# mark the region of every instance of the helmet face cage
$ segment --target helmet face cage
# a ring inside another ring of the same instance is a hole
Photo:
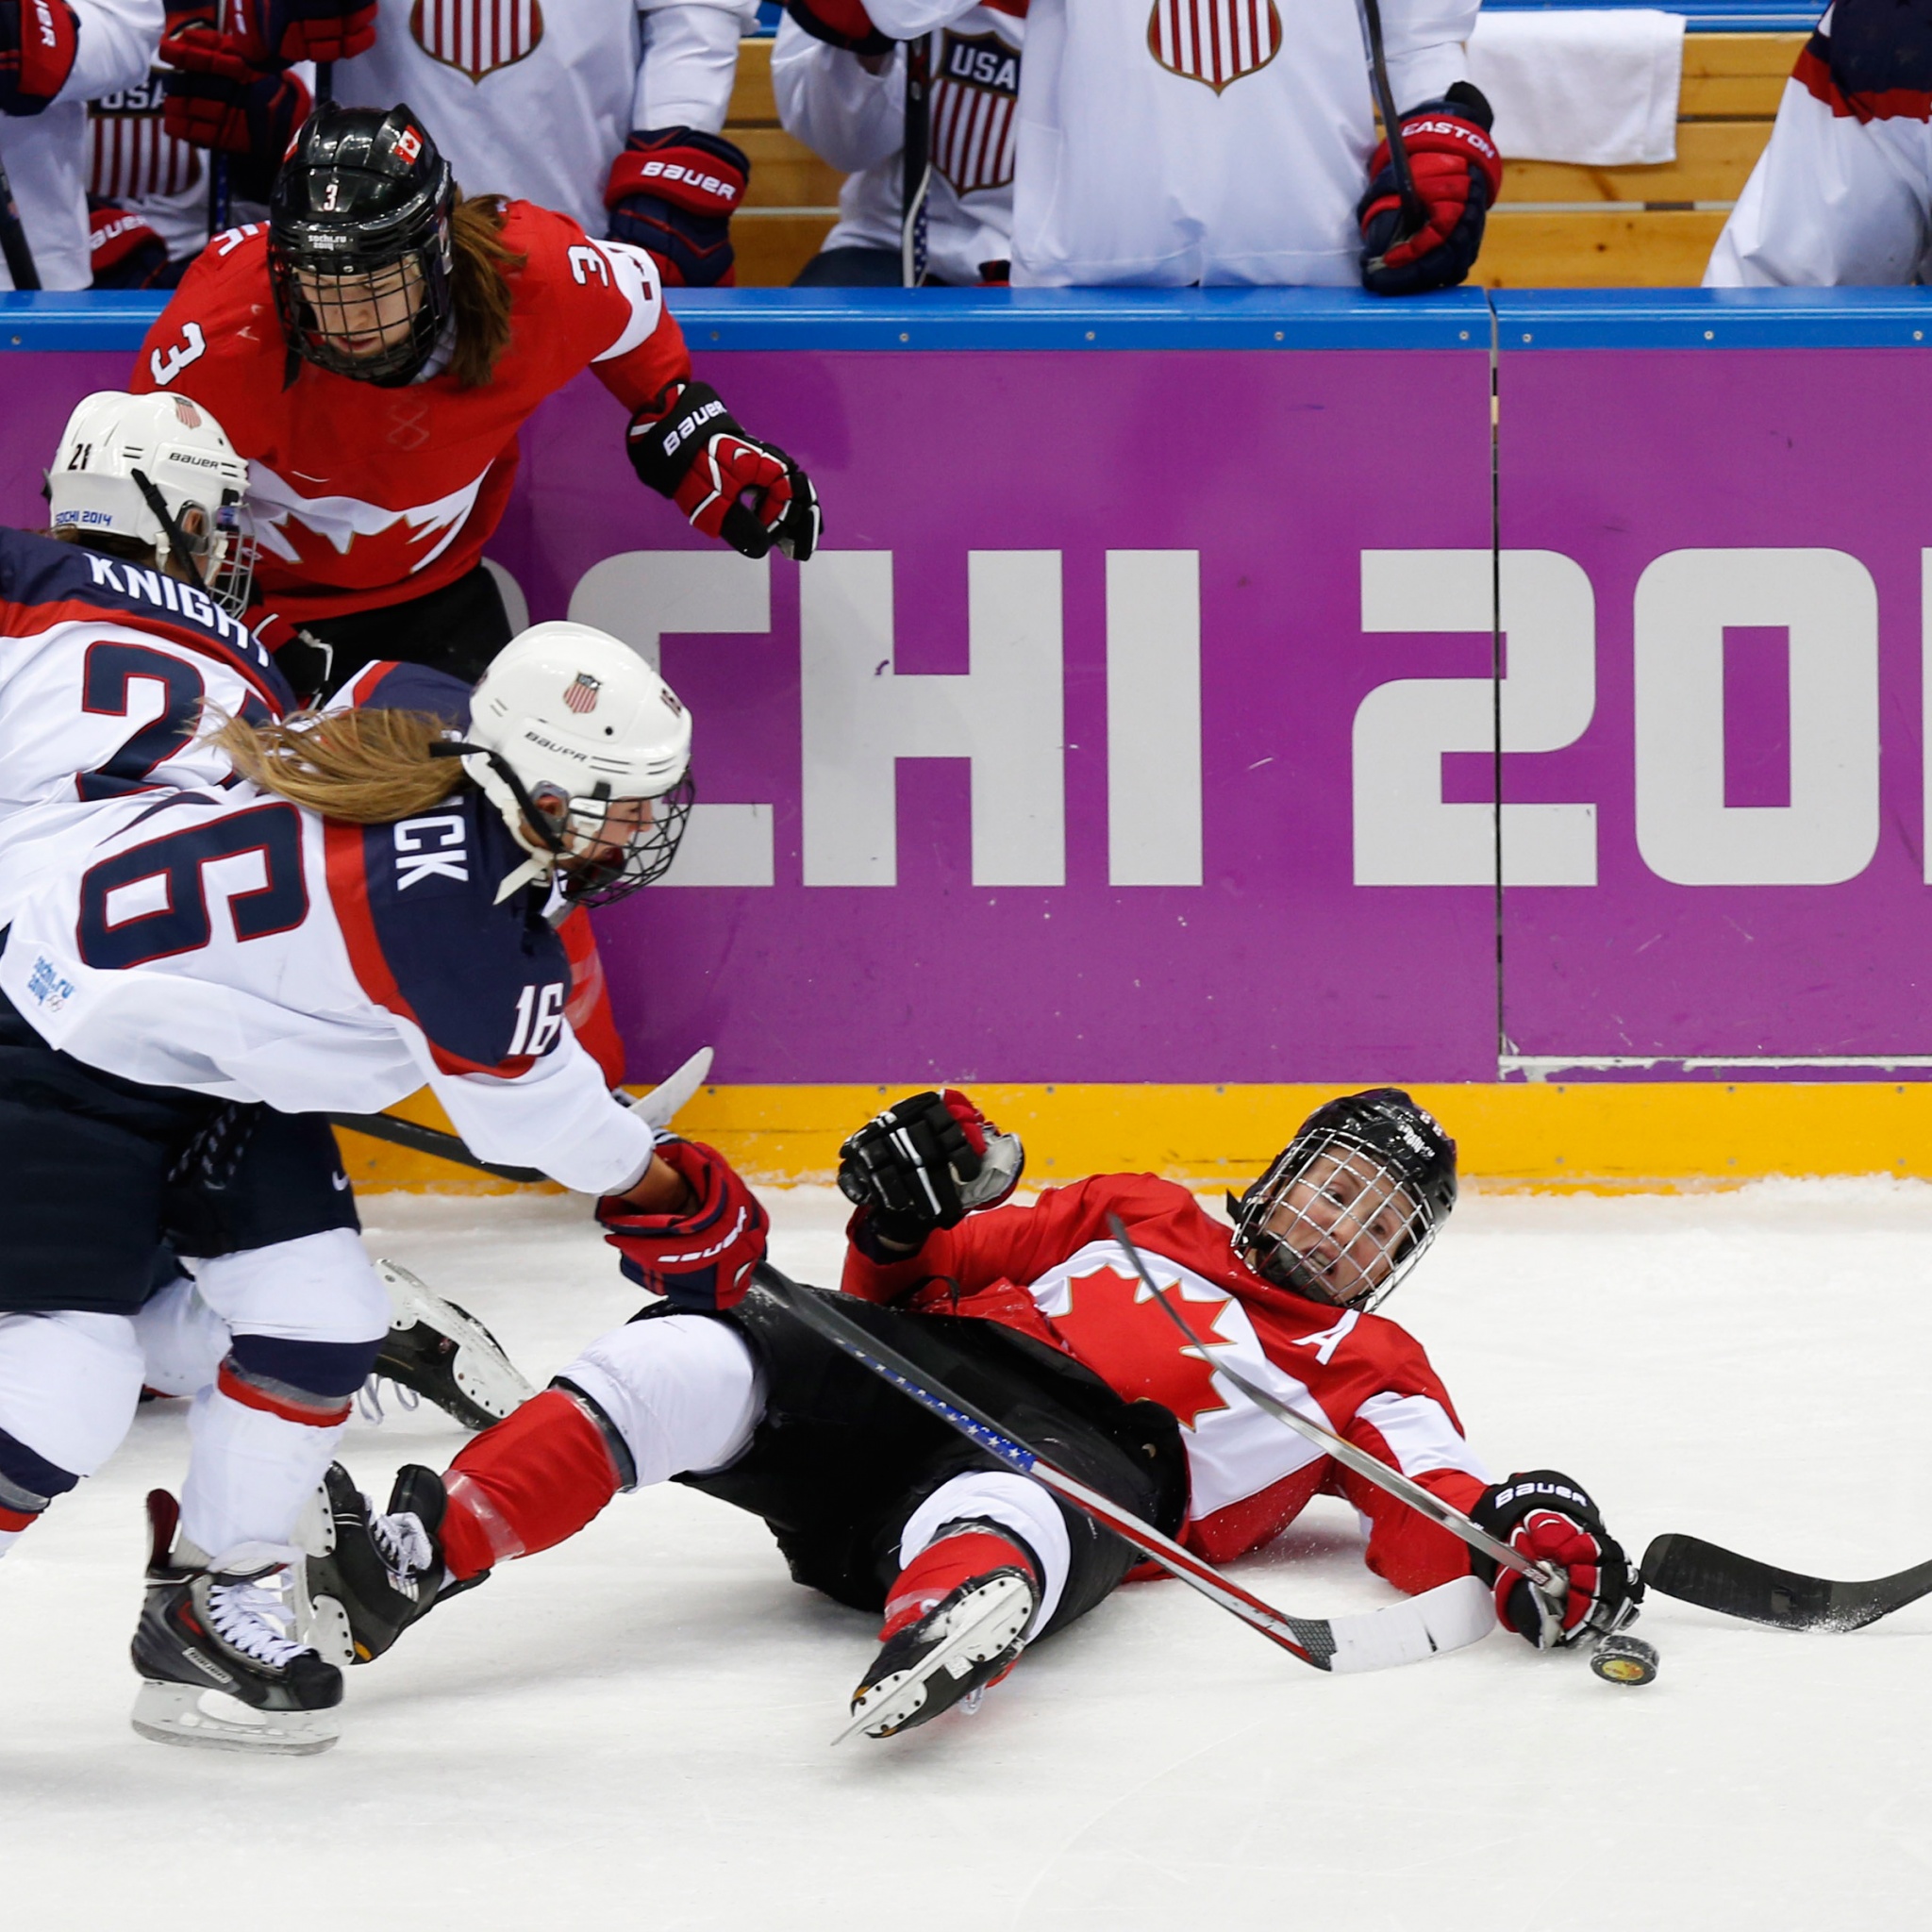
[[[625,840],[598,857],[564,857],[558,862],[563,896],[570,905],[597,908],[621,900],[663,876],[673,862],[694,803],[694,786],[688,771],[678,783],[663,793],[644,800],[575,796],[563,803],[561,811],[549,815],[551,824],[573,853],[584,853],[609,841],[608,815],[613,806],[640,805],[649,808]],[[536,799],[540,811],[549,804],[541,792]]]
[[[300,132],[272,192],[268,258],[278,315],[289,345],[303,358],[335,374],[385,386],[405,386],[428,363],[453,313],[451,217],[457,192],[450,170],[404,106],[387,112],[330,107],[321,108]],[[358,355],[345,346],[346,339],[402,327],[397,340]]]
[[[1419,1261],[1438,1232],[1441,1218],[1430,1199],[1419,1197],[1380,1147],[1349,1127],[1324,1124],[1299,1134],[1238,1204],[1234,1246],[1262,1278],[1311,1299],[1367,1312],[1380,1304]]]
[[[241,617],[251,600],[258,543],[246,505],[231,491],[225,491],[214,515],[210,546],[215,554],[212,567],[206,570],[205,582],[208,594],[232,616]]]

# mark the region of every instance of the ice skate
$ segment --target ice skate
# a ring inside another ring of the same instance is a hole
[[[143,1607],[132,1646],[132,1661],[143,1680],[131,1719],[140,1735],[163,1743],[277,1755],[308,1755],[331,1748],[340,1736],[334,1710],[342,1697],[341,1672],[294,1637],[296,1573],[268,1545],[244,1545],[223,1559],[236,1567],[218,1569],[186,1539],[176,1540],[179,1506],[168,1492],[155,1490],[148,1498],[152,1542]],[[270,1559],[250,1568],[251,1552]]]
[[[916,1599],[895,1630],[890,1604],[884,1644],[852,1699],[853,1721],[840,1740],[858,1731],[882,1739],[927,1722],[958,1704],[975,1708],[979,1693],[1002,1678],[1017,1660],[1039,1603],[1034,1576],[1020,1564],[1004,1564],[969,1577],[920,1615]],[[991,1544],[992,1537],[973,1539]]]
[[[428,1401],[469,1428],[479,1431],[507,1417],[537,1392],[509,1360],[488,1328],[459,1306],[433,1293],[419,1278],[391,1261],[378,1258],[375,1268],[391,1298],[392,1320],[373,1373]]]
[[[366,1663],[391,1647],[406,1627],[425,1615],[440,1597],[471,1586],[446,1583],[439,1535],[446,1503],[441,1476],[420,1465],[408,1465],[397,1474],[388,1514],[378,1514],[341,1464],[333,1464],[325,1474],[317,1514],[322,1519],[307,1561],[303,1636],[324,1656],[341,1665]]]

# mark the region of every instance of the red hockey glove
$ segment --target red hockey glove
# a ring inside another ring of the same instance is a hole
[[[96,289],[145,289],[162,286],[170,261],[163,238],[141,216],[100,197],[89,197],[92,286]]]
[[[1378,295],[1406,295],[1456,286],[1463,282],[1477,258],[1487,214],[1501,191],[1502,162],[1489,133],[1493,112],[1480,92],[1467,82],[1457,82],[1444,98],[1425,103],[1403,117],[1402,134],[1416,184],[1430,217],[1423,231],[1396,244],[1395,238],[1406,224],[1387,140],[1378,145],[1370,164],[1371,183],[1357,209],[1362,236],[1363,286]]]
[[[1608,1534],[1593,1501],[1570,1478],[1555,1471],[1543,1470],[1517,1474],[1486,1491],[1471,1513],[1476,1524],[1529,1557],[1560,1572],[1566,1588],[1554,1598],[1525,1577],[1474,1553],[1472,1570],[1493,1586],[1499,1622],[1539,1649],[1571,1645],[1619,1627],[1641,1598],[1644,1587],[1618,1543]]]
[[[780,448],[748,438],[710,386],[693,381],[672,384],[632,417],[626,439],[627,454],[641,482],[679,505],[694,527],[756,559],[774,547],[801,563],[810,558],[819,539],[821,520],[815,491],[803,471]]]
[[[741,205],[751,165],[742,151],[723,137],[686,127],[632,133],[614,163],[604,197],[610,213],[608,238],[642,247],[652,255],[667,286],[724,286],[735,282],[735,258],[729,233],[729,216]]]
[[[744,1297],[751,1271],[765,1257],[768,1216],[749,1188],[721,1154],[702,1143],[671,1138],[659,1142],[655,1154],[687,1180],[694,1204],[680,1214],[642,1214],[621,1196],[607,1197],[598,1203],[597,1219],[623,1257],[623,1274],[684,1309],[708,1310],[730,1307]]]
[[[844,51],[869,56],[890,54],[897,43],[878,30],[858,0],[786,0],[787,11],[795,23],[813,37]]]
[[[860,1210],[847,1232],[863,1252],[873,1253],[868,1241],[876,1232],[903,1251],[920,1246],[934,1229],[955,1227],[970,1211],[1000,1205],[1017,1187],[1024,1166],[1024,1149],[1018,1135],[1000,1133],[965,1093],[949,1088],[942,1093],[930,1091],[903,1099],[864,1125],[841,1145],[838,1181],[841,1192]]]
[[[249,58],[258,66],[285,65],[303,60],[325,62],[353,58],[375,44],[378,0],[228,0],[228,23],[244,45]]]
[[[0,113],[20,117],[39,116],[59,93],[73,71],[77,46],[78,20],[65,0],[0,0]]]
[[[308,90],[297,77],[275,67],[258,65],[248,57],[247,44],[237,35],[218,33],[205,25],[189,24],[172,32],[160,42],[159,58],[174,71],[165,76],[164,132],[198,146],[254,157],[277,165],[312,106]]]

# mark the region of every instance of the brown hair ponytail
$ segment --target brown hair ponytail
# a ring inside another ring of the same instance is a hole
[[[510,249],[500,239],[506,217],[506,198],[493,194],[462,197],[450,217],[452,254],[451,286],[456,320],[456,338],[451,371],[465,389],[488,383],[511,337],[512,290],[508,276],[524,268],[528,258]]]
[[[431,758],[430,748],[448,735],[445,721],[427,713],[374,708],[302,713],[285,721],[258,726],[231,717],[206,735],[206,741],[226,754],[239,774],[262,788],[327,817],[360,824],[385,824],[404,819],[442,803],[466,780],[459,760]]]

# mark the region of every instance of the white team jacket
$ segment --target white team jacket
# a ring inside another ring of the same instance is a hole
[[[932,121],[933,178],[928,202],[928,258],[932,275],[954,286],[976,284],[983,262],[1010,260],[1018,95],[1025,19],[976,3],[958,10],[940,34],[933,59]],[[868,74],[857,58],[808,35],[788,18],[780,26],[771,63],[774,89],[784,127],[833,165],[851,172],[840,194],[841,218],[824,245],[900,249],[905,57],[902,48],[879,75]]]
[[[1355,215],[1374,142],[1371,93],[1354,0],[1031,0],[1021,99],[1013,241],[1014,282],[1038,285],[1357,284],[1358,242]],[[1477,0],[1385,0],[1381,8],[1391,85],[1401,110],[1441,93],[1468,72],[1464,45],[1477,14]],[[869,0],[869,11],[882,31],[899,38],[935,25],[941,0]]]
[[[756,0],[381,0],[376,43],[371,51],[335,68],[335,96],[345,105],[390,107],[405,101],[419,114],[466,192],[501,192],[569,214],[594,238],[609,229],[603,195],[610,166],[633,129],[690,125],[713,134],[722,129],[734,79],[739,38],[757,24]]]
[[[85,199],[88,175],[88,100],[143,81],[159,42],[164,18],[163,0],[70,0],[79,25],[75,66],[58,97],[37,117],[0,116],[0,162],[4,162],[43,289],[76,290],[90,286],[89,228]],[[0,258],[0,290],[13,287],[4,260]]]

